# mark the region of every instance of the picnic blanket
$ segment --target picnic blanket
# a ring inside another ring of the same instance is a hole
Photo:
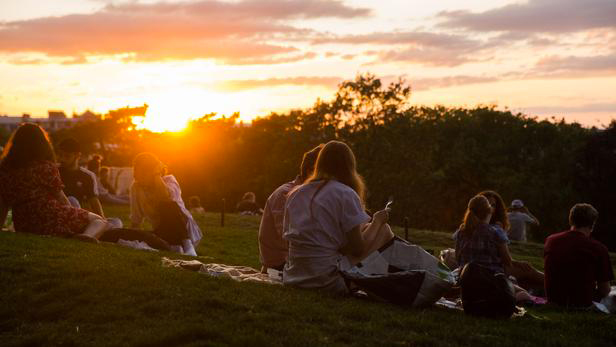
[[[260,272],[253,268],[244,266],[234,266],[222,264],[210,263],[203,263],[197,260],[192,260],[170,259],[163,256],[162,261],[163,268],[164,267],[180,268],[197,272],[203,274],[216,277],[227,277],[237,281],[246,282],[255,282],[281,285],[282,281],[275,277]]]

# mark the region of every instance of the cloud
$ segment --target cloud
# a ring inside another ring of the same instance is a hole
[[[495,82],[500,80],[500,78],[496,77],[476,76],[460,75],[455,76],[449,76],[445,77],[409,79],[412,90],[416,91],[427,90],[435,88],[441,88],[464,85]]]
[[[0,23],[0,53],[19,53],[30,52],[43,53],[50,57],[62,57],[75,62],[85,62],[89,56],[109,56],[129,54],[134,61],[185,60],[194,59],[216,59],[229,64],[243,64],[253,61],[289,61],[300,56],[294,53],[297,49],[281,42],[311,32],[305,29],[298,29],[285,22],[296,18],[319,18],[324,17],[347,18],[369,16],[371,11],[363,8],[348,7],[340,1],[310,0],[244,0],[233,2],[206,0],[194,2],[142,4],[134,3],[107,6],[98,12],[90,14],[79,14]]]
[[[580,106],[539,106],[523,107],[524,110],[532,113],[547,114],[557,114],[580,113],[612,113],[616,116],[616,102],[606,102],[602,103],[595,103],[587,104]]]
[[[277,78],[254,80],[229,80],[216,84],[215,88],[221,91],[240,91],[252,89],[273,87],[289,85],[303,85],[334,87],[343,80],[342,78],[336,77],[309,77],[301,76],[299,77]]]
[[[324,44],[328,43],[347,44],[368,44],[391,45],[398,45],[403,44],[407,45],[430,46],[444,47],[463,48],[475,47],[480,45],[479,41],[473,40],[461,35],[446,34],[421,31],[409,31],[405,32],[377,32],[369,34],[359,35],[337,36],[322,37],[313,40],[313,44]]]
[[[441,26],[452,28],[461,28],[473,31],[510,31],[534,33],[538,32],[549,33],[560,33],[581,31],[599,28],[616,28],[616,1],[612,0],[530,0],[526,2],[512,4],[486,11],[477,13],[464,10],[458,11],[444,11],[437,16],[442,19]]]
[[[355,45],[362,44],[372,45],[395,46],[395,48],[377,51],[373,50],[363,53],[367,55],[376,55],[378,59],[373,63],[399,61],[435,66],[457,66],[469,62],[479,60],[482,50],[492,47],[491,43],[486,41],[471,39],[466,36],[422,31],[408,31],[406,32],[379,32],[361,35],[336,36],[322,37],[312,40],[313,44],[351,44]]]
[[[616,53],[610,55],[588,56],[569,56],[565,57],[559,56],[549,56],[538,61],[531,73],[535,75],[559,77],[576,77],[581,75],[585,76],[594,75],[616,74]]]

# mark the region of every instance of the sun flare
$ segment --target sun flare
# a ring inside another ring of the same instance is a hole
[[[135,120],[138,129],[145,129],[154,132],[178,132],[184,130],[188,125],[191,120],[201,117],[217,106],[215,102],[216,97],[201,89],[201,90],[187,88],[185,89],[177,89],[171,92],[167,91],[150,98],[149,107],[145,118]]]

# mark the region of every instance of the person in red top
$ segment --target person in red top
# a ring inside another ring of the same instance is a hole
[[[607,249],[604,245],[590,237],[594,224],[598,217],[597,209],[588,204],[576,204],[570,211],[569,218],[570,230],[551,235],[546,239],[544,250],[545,286],[548,302],[567,307],[578,308],[589,307],[593,300],[598,301],[609,294],[610,288],[609,281],[614,279],[612,267]]]
[[[63,191],[64,186],[61,180],[58,168],[55,163],[55,157],[53,149],[45,131],[36,124],[24,123],[12,135],[0,159],[0,225],[4,224],[9,208],[12,209],[14,225],[16,232],[21,232],[77,238],[82,240],[95,242],[109,227],[106,221],[99,216],[82,209],[72,207]]]

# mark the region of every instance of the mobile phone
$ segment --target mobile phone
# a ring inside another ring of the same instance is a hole
[[[390,197],[390,198],[386,204],[385,209],[390,209],[392,204],[394,203],[392,202],[394,202],[392,197]]]

